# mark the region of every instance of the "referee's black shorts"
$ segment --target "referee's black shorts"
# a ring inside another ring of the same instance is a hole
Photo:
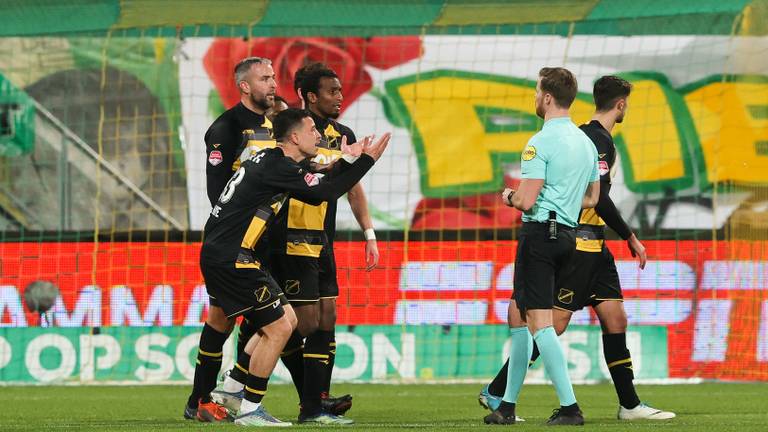
[[[591,252],[576,250],[558,282],[554,300],[554,307],[573,312],[577,311],[586,306],[595,306],[604,301],[623,301],[618,272],[613,255],[604,244],[600,252]]]
[[[519,234],[514,273],[514,289],[512,297],[516,302],[518,308],[523,316],[528,309],[552,309],[556,282],[564,270],[575,249],[575,230],[564,225],[558,224],[557,240],[550,240],[548,223],[537,223],[525,222],[522,227]]]
[[[221,307],[228,318],[234,318],[241,315],[247,315],[249,320],[256,328],[265,326],[281,318],[284,314],[281,298],[282,292],[277,284],[268,273],[256,268],[236,268],[232,265],[209,263],[201,260],[201,269],[211,305]]]

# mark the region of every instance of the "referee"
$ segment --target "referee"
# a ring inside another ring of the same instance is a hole
[[[505,190],[502,197],[506,204],[523,211],[523,225],[519,235],[514,274],[514,294],[510,303],[508,321],[510,326],[512,343],[506,391],[500,407],[484,418],[487,424],[511,424],[515,422],[515,405],[522,386],[535,340],[539,348],[547,373],[554,385],[561,405],[548,420],[548,425],[581,425],[585,422],[576,400],[568,374],[566,360],[553,326],[552,311],[556,276],[566,265],[575,248],[575,231],[581,209],[595,207],[599,194],[599,179],[597,167],[597,153],[591,141],[569,118],[569,109],[577,93],[577,82],[572,73],[565,68],[542,68],[539,73],[535,96],[536,114],[545,120],[542,130],[530,139],[521,156],[522,180],[517,191]]]

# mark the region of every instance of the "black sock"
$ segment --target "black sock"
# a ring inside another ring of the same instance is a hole
[[[193,383],[193,389],[188,401],[188,406],[197,408],[199,399],[205,403],[210,401],[210,392],[216,387],[216,379],[221,366],[223,354],[223,346],[229,334],[218,332],[206,323],[201,333]]]
[[[230,377],[241,384],[245,384],[247,379],[250,360],[250,355],[243,351],[241,351],[236,362],[230,372]]]
[[[501,397],[504,395],[506,387],[507,381],[509,362],[509,357],[489,385],[489,393],[494,396]]]
[[[330,390],[336,350],[335,331],[318,330],[316,333],[321,333],[318,336],[328,341],[326,352],[328,355],[328,361],[326,366],[321,384],[321,393],[330,394]]]
[[[260,403],[266,393],[269,377],[264,378],[251,375],[248,375],[246,380],[245,393],[245,399],[251,402],[256,403]]]
[[[328,349],[329,344],[327,332],[316,331],[315,333],[311,334],[306,338],[303,356],[304,364],[304,381],[302,403],[304,414],[310,416],[319,413],[321,408],[320,401],[320,395],[323,383],[324,373],[328,365],[329,360]]]
[[[301,403],[303,396],[304,370],[303,349],[304,349],[303,338],[297,331],[294,331],[288,341],[281,355],[281,359],[288,370],[290,374]]]
[[[634,377],[630,353],[626,345],[626,333],[618,334],[605,334],[602,336],[603,340],[604,356],[610,372],[621,406],[630,409],[636,407],[640,402],[634,387],[633,382]]]
[[[534,339],[533,344],[533,349],[532,353],[531,358],[529,361],[529,368],[533,365],[540,355],[540,352],[536,343]]]
[[[561,413],[571,415],[578,413],[580,409],[577,403],[567,406],[561,406],[560,411],[561,409]]]
[[[498,410],[504,417],[508,417],[515,416],[515,410],[516,404],[510,402],[502,401],[498,409]]]

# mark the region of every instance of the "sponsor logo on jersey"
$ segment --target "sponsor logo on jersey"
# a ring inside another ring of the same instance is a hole
[[[215,150],[211,151],[208,157],[208,161],[212,166],[216,166],[222,162],[223,161],[223,157],[221,151]]]
[[[599,162],[598,160],[598,171],[600,176],[602,176],[610,172],[610,169],[607,161],[600,160]]]
[[[320,180],[315,174],[311,173],[307,173],[304,177],[304,180],[308,186],[315,186],[319,184]]]
[[[524,150],[522,154],[522,160],[525,161],[529,161],[535,158],[536,154],[536,150],[534,146],[532,145],[527,145]]]

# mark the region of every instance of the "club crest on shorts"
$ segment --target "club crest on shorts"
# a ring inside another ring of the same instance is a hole
[[[257,299],[261,304],[271,298],[271,294],[267,286],[263,286],[259,288],[257,288],[254,292],[254,293]]]
[[[522,154],[522,160],[525,161],[529,161],[535,158],[536,154],[536,148],[532,145],[527,145],[524,150]]]
[[[571,304],[573,300],[574,296],[574,292],[565,288],[561,288],[559,291],[558,296],[558,301],[564,304]]]
[[[223,157],[221,151],[217,150],[213,150],[215,151],[211,151],[208,157],[208,161],[212,166],[216,166],[220,164],[223,160]]]
[[[298,280],[286,280],[285,283],[285,290],[286,294],[293,295],[297,295],[300,291],[300,281]]]
[[[304,177],[304,180],[308,186],[315,186],[319,184],[320,180],[315,174],[311,173],[307,173]]]

